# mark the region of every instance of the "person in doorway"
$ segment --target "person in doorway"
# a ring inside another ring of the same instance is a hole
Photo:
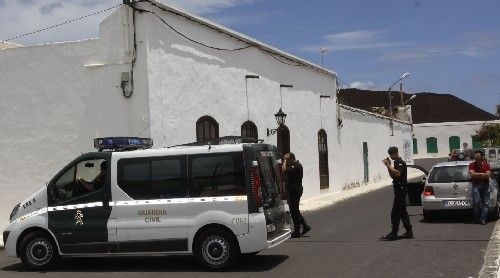
[[[410,239],[414,237],[411,224],[410,223],[410,219],[406,209],[407,181],[407,166],[398,153],[398,148],[393,146],[388,149],[389,158],[385,158],[382,162],[387,167],[389,174],[393,180],[394,197],[392,210],[391,211],[391,218],[392,230],[386,235],[380,238],[383,240],[395,240],[399,238]],[[406,231],[401,237],[397,237],[401,220]],[[394,166],[391,165],[390,159],[394,160]]]
[[[484,153],[481,151],[475,151],[475,160],[469,164],[469,172],[472,179],[472,192],[473,206],[474,222],[485,226],[489,206],[488,205],[490,197],[489,178],[491,173],[490,166],[484,158]]]
[[[77,181],[89,192],[99,189],[104,185],[106,179],[107,169],[107,163],[106,161],[102,161],[100,165],[100,171],[93,180],[89,182],[87,181],[81,177],[77,177]]]
[[[289,153],[284,156],[283,171],[285,175],[285,180],[288,193],[288,202],[291,215],[294,227],[294,231],[292,234],[292,238],[298,238],[310,231],[311,227],[307,224],[299,209],[300,201],[303,191],[302,181],[303,175],[303,168],[299,161],[295,159],[295,155],[293,153]],[[302,232],[300,231],[302,226]]]

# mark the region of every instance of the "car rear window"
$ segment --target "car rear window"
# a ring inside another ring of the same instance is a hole
[[[439,183],[460,182],[466,182],[470,180],[470,177],[468,169],[468,165],[461,165],[459,166],[455,166],[435,167],[431,172],[429,176],[429,183]]]

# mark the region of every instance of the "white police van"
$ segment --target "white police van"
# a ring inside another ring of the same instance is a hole
[[[92,256],[194,254],[202,264],[212,269],[225,269],[231,267],[242,254],[255,254],[264,249],[273,247],[290,238],[290,220],[276,146],[259,143],[248,143],[188,146],[145,150],[152,146],[152,140],[143,138],[112,137],[95,139],[94,145],[101,151],[81,155],[61,170],[44,188],[16,206],[10,216],[10,222],[3,234],[7,256],[20,257],[23,264],[32,269],[44,269],[53,264],[62,256]]]

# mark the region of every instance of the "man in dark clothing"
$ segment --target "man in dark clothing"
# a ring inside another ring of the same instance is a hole
[[[469,164],[469,172],[472,179],[472,186],[473,184],[472,192],[473,206],[474,222],[479,223],[482,225],[486,225],[487,216],[490,197],[490,191],[489,180],[491,173],[490,166],[486,160],[484,159],[484,155],[482,151],[475,151],[475,160]]]
[[[384,240],[394,240],[398,239],[399,222],[402,221],[406,232],[400,237],[408,239],[414,238],[411,226],[409,216],[406,209],[407,181],[407,167],[405,162],[398,156],[398,147],[391,147],[387,150],[390,157],[395,162],[393,167],[388,157],[382,161],[387,168],[390,176],[393,180],[394,198],[391,214],[391,218],[392,228],[391,232],[381,238]]]
[[[299,161],[295,159],[295,155],[293,153],[289,153],[284,156],[283,171],[285,175],[286,181],[286,185],[288,193],[288,203],[294,226],[294,231],[292,234],[292,238],[298,238],[302,235],[306,234],[311,228],[305,221],[303,217],[300,212],[299,206],[301,197],[303,192],[302,180],[303,176],[303,168]],[[301,225],[303,229],[301,234]]]

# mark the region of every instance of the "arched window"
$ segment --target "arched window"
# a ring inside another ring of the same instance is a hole
[[[320,129],[318,133],[318,141],[319,163],[320,185],[320,189],[324,189],[329,187],[329,177],[328,156],[328,152],[327,135],[325,130],[324,129]]]
[[[197,140],[198,142],[203,141],[209,141],[213,139],[219,138],[219,125],[215,119],[209,116],[204,116],[200,118],[199,118],[196,123],[196,134]]]
[[[460,149],[460,137],[456,136],[453,136],[449,137],[449,144],[450,152],[454,149]]]
[[[430,138],[426,138],[427,152],[428,153],[438,153],[437,138],[433,137],[428,137]]]
[[[278,127],[277,132],[277,147],[281,158],[286,154],[290,152],[290,134],[289,130],[287,126],[283,124],[282,124]]]
[[[257,126],[251,121],[245,121],[241,126],[241,136],[245,138],[252,138],[256,140],[258,140],[258,135]]]

